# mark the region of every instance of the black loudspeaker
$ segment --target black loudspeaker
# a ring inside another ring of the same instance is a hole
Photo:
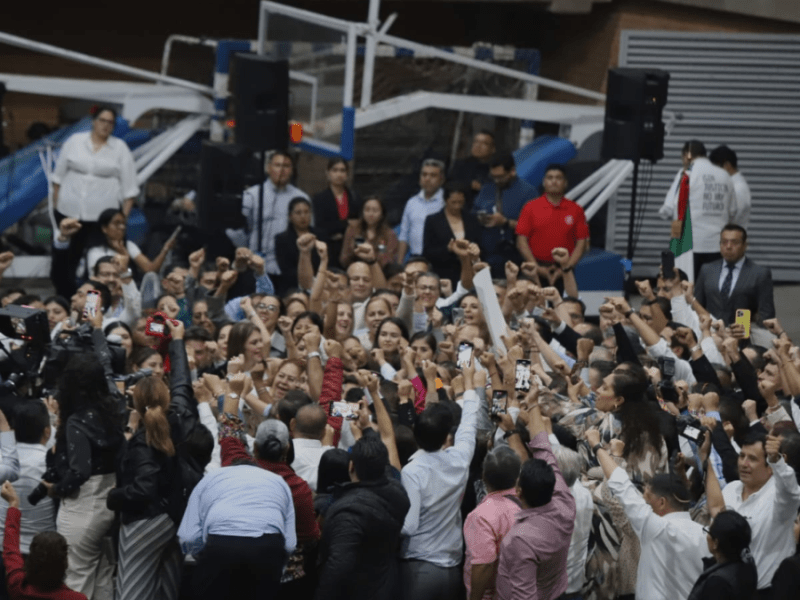
[[[668,85],[670,75],[666,71],[650,69],[618,68],[609,70],[602,155],[604,159],[618,158],[635,160],[646,159],[655,162],[663,158],[664,128],[662,112],[667,100]]]
[[[235,59],[235,79],[233,87],[236,107],[235,130],[236,142],[255,151],[286,149],[289,143],[289,69],[287,60],[276,61],[249,54],[236,54]]]
[[[253,182],[252,173],[258,171],[258,162],[251,151],[242,145],[204,142],[201,151],[197,201],[198,226],[201,230],[210,232],[229,228],[241,228],[245,223],[242,213],[242,191]]]

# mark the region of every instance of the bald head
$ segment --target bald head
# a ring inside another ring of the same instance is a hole
[[[325,433],[325,427],[327,423],[327,414],[318,404],[302,406],[298,411],[295,420],[293,433],[295,438],[322,440]]]

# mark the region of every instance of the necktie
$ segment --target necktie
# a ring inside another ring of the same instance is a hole
[[[720,291],[723,299],[727,300],[730,295],[732,284],[733,273],[735,266],[735,264],[726,263],[726,268],[729,270],[723,282],[722,287]]]

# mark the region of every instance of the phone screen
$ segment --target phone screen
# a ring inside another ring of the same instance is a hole
[[[333,402],[331,408],[331,416],[344,418],[346,420],[358,420],[358,414],[359,406],[357,403],[343,402]]]
[[[506,414],[507,410],[507,403],[508,397],[507,392],[498,390],[493,393],[491,415],[497,415]]]
[[[530,370],[531,364],[530,360],[522,359],[516,361],[515,378],[515,390],[524,391],[529,391],[531,384],[531,372]]]
[[[473,344],[466,342],[460,342],[458,350],[457,364],[458,368],[462,369],[470,364],[472,358],[473,348]]]
[[[95,290],[87,290],[84,311],[84,318],[89,319],[93,319],[101,308],[101,295],[99,291]]]

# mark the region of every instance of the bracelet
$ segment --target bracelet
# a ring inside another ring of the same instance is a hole
[[[239,398],[238,394],[232,392],[228,394],[228,398],[229,397],[233,399],[237,399]]]
[[[310,359],[315,357],[317,358],[321,358],[321,356],[319,352],[315,351],[314,352],[310,352],[307,356],[307,359]]]
[[[507,431],[503,434],[503,439],[506,440],[510,438],[512,436],[519,433],[514,429]]]
[[[691,348],[690,353],[693,354],[699,350],[701,350],[701,348],[700,344],[698,344]]]
[[[596,454],[599,449],[602,449],[603,446],[602,443],[598,443],[592,447],[592,451]]]
[[[565,273],[571,272],[572,271],[574,267],[570,266],[572,267],[566,267],[562,268],[562,272]]]

